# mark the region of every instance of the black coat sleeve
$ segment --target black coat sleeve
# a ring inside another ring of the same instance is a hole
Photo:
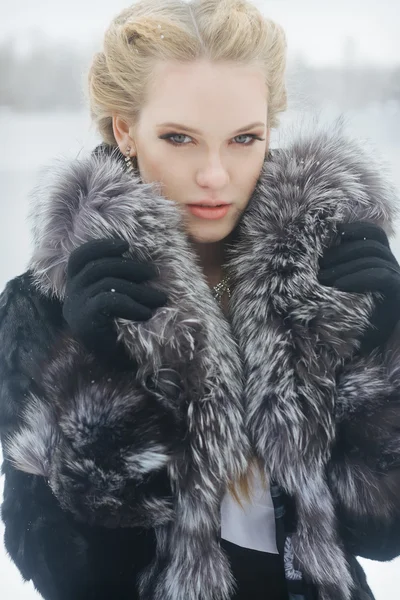
[[[338,390],[337,402],[338,412],[337,433],[328,470],[328,477],[337,505],[338,525],[343,539],[349,551],[355,555],[374,560],[390,560],[400,555],[400,335],[396,333],[387,347],[366,357],[358,358],[347,364],[338,377]]]
[[[137,599],[136,578],[139,572],[148,565],[154,556],[155,542],[153,529],[143,528],[107,528],[88,525],[75,519],[71,513],[62,509],[43,477],[28,474],[14,469],[6,459],[2,467],[5,478],[2,517],[5,527],[4,544],[8,554],[19,570],[24,580],[32,580],[36,590],[47,600],[107,600],[114,598],[125,600]]]
[[[108,371],[67,335],[59,303],[42,297],[32,290],[30,276],[26,273],[9,282],[0,297],[0,426],[3,455],[4,494],[1,515],[5,528],[4,546],[25,580],[31,580],[46,600],[106,599],[113,597],[134,599],[136,574],[149,562],[154,552],[154,521],[170,518],[168,486],[161,453],[164,446],[156,436],[159,432],[155,412],[138,405],[138,395],[131,400],[142,429],[138,438],[138,429],[127,432],[131,410],[112,412],[113,398],[118,407],[126,397],[131,377],[112,369]],[[122,381],[117,390],[100,384],[118,379]],[[83,439],[86,433],[93,435],[88,442]],[[93,378],[99,383],[93,394]],[[130,458],[127,466],[120,456]]]

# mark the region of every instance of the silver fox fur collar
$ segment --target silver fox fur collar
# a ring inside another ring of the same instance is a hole
[[[31,213],[35,248],[29,264],[38,288],[48,296],[64,297],[67,260],[74,249],[91,238],[118,235],[130,242],[130,256],[155,262],[160,276],[153,284],[170,296],[169,306],[158,310],[147,324],[116,320],[119,336],[139,364],[137,378],[144,383],[151,374],[166,402],[185,405],[187,439],[183,453],[165,459],[175,496],[174,519],[156,524],[157,556],[152,566],[141,575],[140,590],[142,600],[228,600],[233,583],[227,560],[217,541],[220,504],[228,482],[246,471],[251,453],[264,461],[266,474],[295,498],[299,525],[292,542],[299,565],[319,587],[320,600],[351,600],[352,581],[337,532],[332,493],[325,476],[335,436],[337,413],[347,409],[344,397],[339,411],[336,372],[357,347],[357,339],[368,324],[374,301],[373,295],[350,294],[321,286],[317,280],[318,260],[325,246],[335,241],[337,223],[364,220],[380,225],[391,237],[398,208],[396,194],[382,173],[381,167],[343,134],[341,123],[309,133],[300,131],[287,146],[266,159],[249,204],[239,224],[238,239],[229,252],[227,264],[233,283],[229,323],[214,301],[186,236],[177,206],[162,196],[156,184],[143,184],[137,175],[126,175],[113,157],[91,157],[53,165],[34,193]],[[28,468],[23,458],[24,438],[17,438],[19,467],[51,477],[52,430],[46,429],[41,450],[36,447],[35,460],[42,465]],[[176,399],[168,385],[168,370],[177,371],[184,382],[184,395]],[[53,491],[61,497],[61,490],[53,482]],[[31,413],[31,423],[39,420]]]

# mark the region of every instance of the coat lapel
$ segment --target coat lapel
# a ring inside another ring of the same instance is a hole
[[[233,581],[227,558],[217,542],[220,504],[228,482],[234,480],[246,471],[249,457],[249,445],[244,425],[243,384],[239,352],[227,322],[212,296],[184,232],[180,214],[175,204],[158,193],[156,186],[141,183],[138,179],[123,172],[114,157],[93,157],[51,169],[52,180],[39,184],[33,213],[36,246],[29,267],[33,271],[35,285],[46,295],[56,295],[62,302],[65,292],[65,277],[67,261],[72,251],[88,239],[117,236],[128,240],[131,258],[152,262],[160,274],[153,284],[167,293],[169,305],[157,311],[150,321],[137,323],[121,319],[115,319],[119,337],[138,366],[136,380],[144,390],[150,385],[152,394],[158,394],[162,402],[176,408],[184,422],[184,433],[174,457],[168,464],[169,479],[175,494],[175,520],[167,525],[160,525],[156,532],[158,542],[156,561],[140,579],[141,598],[151,600],[196,600],[199,588],[210,590],[210,599],[228,598],[233,588]]]
[[[295,555],[303,571],[320,586],[321,599],[350,599],[352,580],[337,533],[334,504],[325,475],[336,430],[335,409],[337,370],[356,348],[357,339],[367,325],[374,301],[374,295],[350,294],[321,286],[317,280],[318,262],[324,247],[334,243],[337,223],[356,220],[366,220],[380,225],[391,234],[395,207],[395,194],[390,192],[363,155],[337,132],[321,132],[317,135],[304,135],[286,150],[282,150],[267,162],[249,207],[241,223],[239,240],[230,250],[229,268],[233,276],[232,317],[233,330],[243,357],[245,388],[245,417],[247,430],[257,455],[263,459],[267,475],[295,499],[299,525],[292,539]]]

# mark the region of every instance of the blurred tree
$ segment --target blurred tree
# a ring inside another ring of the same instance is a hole
[[[43,37],[43,33],[33,31],[30,37],[5,39],[0,45],[0,105],[22,111],[46,111],[55,109],[80,110],[85,104],[83,75],[90,63],[91,55],[98,49],[89,42],[87,48],[71,46],[65,43],[56,43]],[[355,40],[349,37],[344,40],[341,64],[334,66],[311,67],[303,56],[298,54],[288,61],[287,80],[290,107],[311,109],[334,103],[340,110],[355,109],[377,102],[392,100],[400,103],[400,64],[396,67],[380,67],[363,64],[357,59],[357,45]],[[20,46],[23,41],[23,53]]]
[[[81,74],[86,61],[82,53],[64,44],[57,45],[44,42],[39,38],[35,38],[30,50],[21,56],[11,40],[4,41],[0,46],[0,106],[7,106],[19,110],[32,110],[43,111],[60,108],[78,109],[82,107],[83,100],[82,81]]]

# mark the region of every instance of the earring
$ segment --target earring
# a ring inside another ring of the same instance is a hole
[[[126,150],[126,156],[125,160],[127,173],[131,173],[134,169],[134,168],[130,154],[131,150],[131,148],[129,145]]]

